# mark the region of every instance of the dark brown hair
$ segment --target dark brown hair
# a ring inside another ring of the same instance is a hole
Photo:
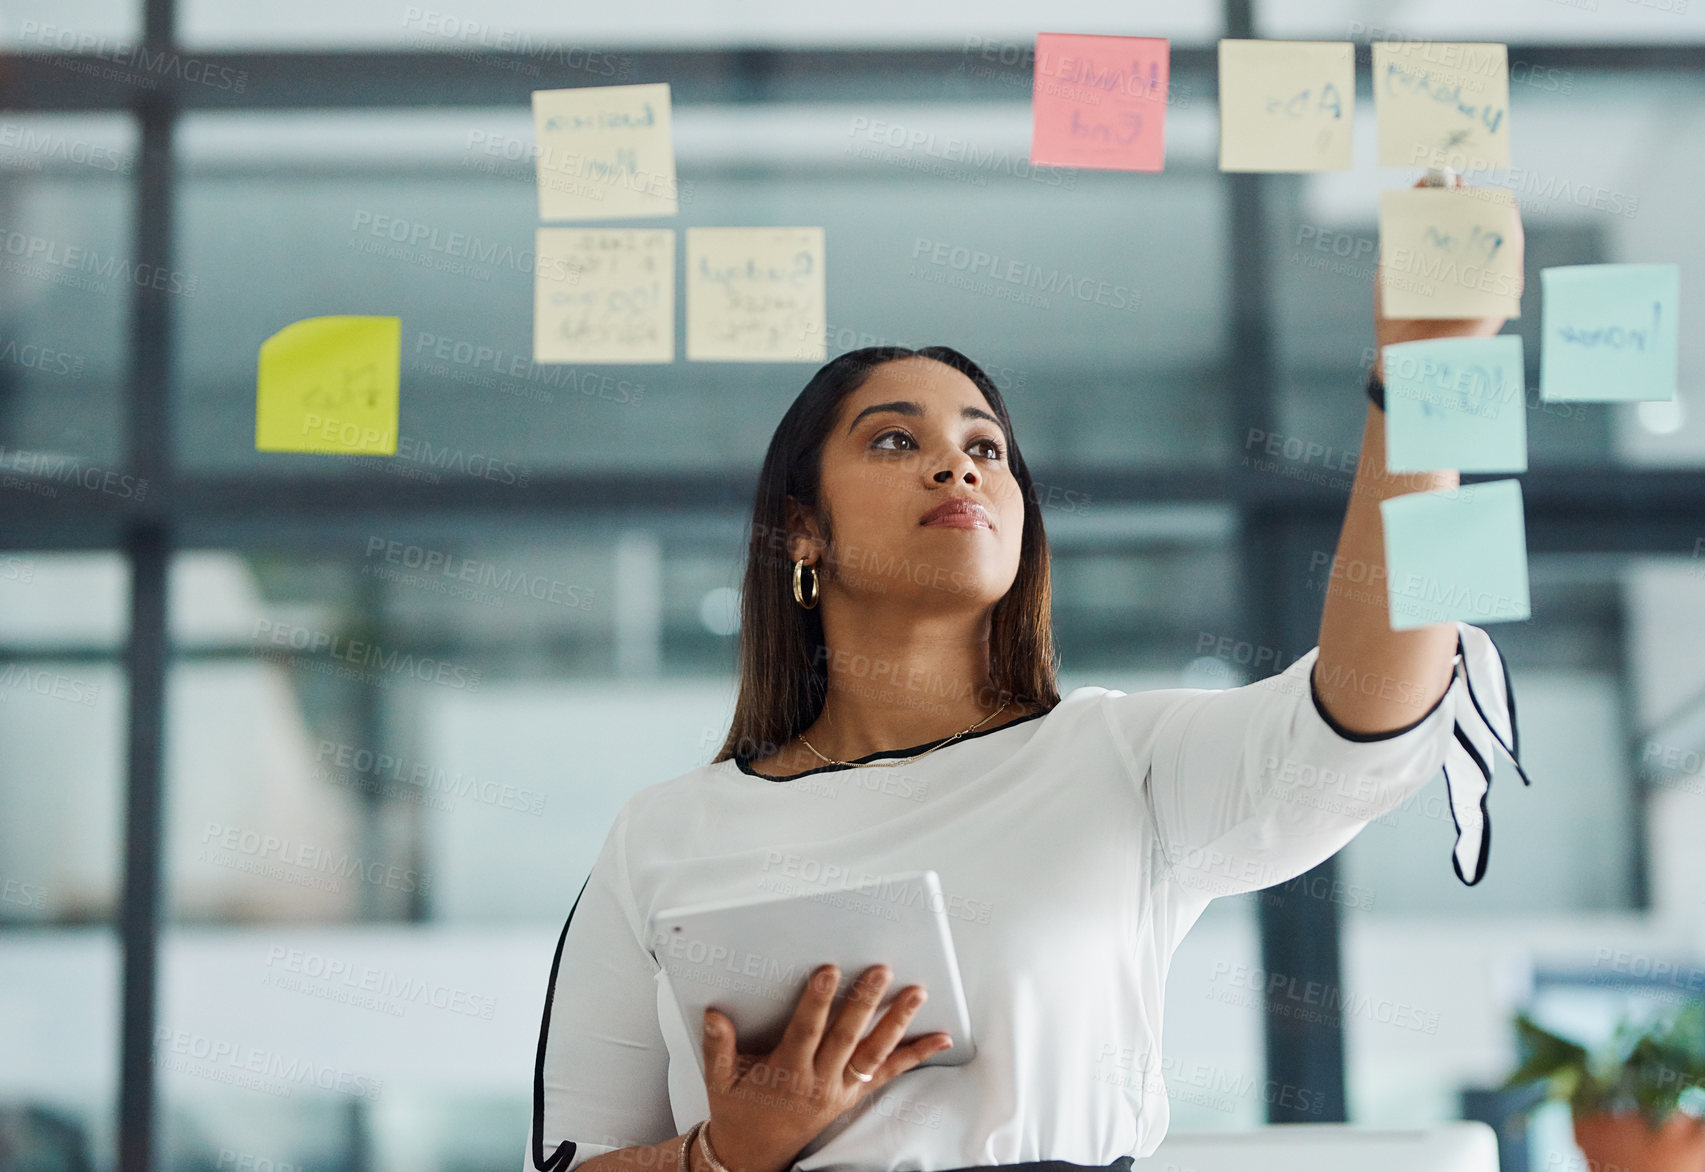
[[[829,547],[823,565],[835,563],[831,517],[819,500],[822,452],[843,400],[863,385],[877,365],[917,356],[943,363],[965,374],[984,395],[1004,434],[1007,463],[1023,494],[1025,505],[1019,564],[1013,585],[994,607],[990,637],[990,675],[995,699],[1038,704],[1046,711],[1060,702],[1057,684],[1058,659],[1051,626],[1050,555],[1031,477],[1020,452],[1002,396],[988,375],[968,357],[949,347],[876,346],[853,350],[820,367],[785,413],[769,443],[755,495],[741,598],[738,695],[729,733],[713,764],[735,756],[756,760],[770,754],[818,718],[827,694],[827,654],[819,611],[802,607],[794,598],[788,544],[788,497],[815,511]]]

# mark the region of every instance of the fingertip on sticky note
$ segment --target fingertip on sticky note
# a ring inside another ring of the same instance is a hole
[[[284,327],[261,343],[257,357],[256,425],[255,446],[257,451],[392,455],[397,451],[401,352],[399,316],[335,315],[303,319]]]
[[[1381,191],[1379,211],[1379,272],[1382,315],[1390,319],[1519,318],[1523,276],[1519,210],[1511,192],[1503,188],[1458,187],[1454,188],[1412,187]]]

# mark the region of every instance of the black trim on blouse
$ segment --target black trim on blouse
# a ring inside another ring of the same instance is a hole
[[[922,752],[954,739],[950,736],[904,748],[872,752],[842,765],[826,764],[790,775],[772,776],[759,773],[750,767],[751,756],[736,753],[734,760],[742,772],[769,782],[785,782],[822,772],[846,768],[860,762],[866,762],[885,757],[907,756]],[[1050,708],[1040,710],[991,728],[976,731],[958,736],[957,741],[965,741],[1005,730],[1046,715],[1054,709]]]
[[[555,989],[565,940],[574,914],[590,880],[589,874],[572,907],[558,940],[549,976],[537,1047],[533,1088],[533,1137],[531,1157],[535,1168],[540,1172],[550,1172],[565,1167],[574,1157],[578,1144],[564,1139],[547,1159],[544,1153],[543,1125],[544,1105],[543,1070],[546,1055],[548,1032]]]
[[[1471,874],[1466,874],[1455,849],[1452,854],[1452,866],[1460,881],[1467,886],[1476,886],[1484,876],[1489,859],[1491,831],[1488,802],[1493,775],[1492,762],[1476,748],[1465,731],[1460,713],[1453,729],[1454,740],[1472,767],[1482,775],[1484,784],[1477,801],[1481,837]],[[1476,692],[1459,626],[1456,654],[1466,692],[1475,714],[1498,747],[1507,755],[1524,785],[1532,784],[1518,758],[1515,698],[1506,661],[1489,635],[1485,636],[1497,659],[1503,676],[1505,707],[1509,714],[1510,740],[1507,744],[1488,716]],[[1413,730],[1430,717],[1443,701],[1444,695],[1419,719],[1404,727],[1377,734],[1355,733],[1339,725],[1320,701],[1312,669],[1310,674],[1310,693],[1317,711],[1325,723],[1338,735],[1353,742],[1369,742],[1393,738]],[[1442,766],[1450,799],[1450,811],[1459,847],[1464,829],[1456,813],[1456,779],[1452,774],[1449,754]],[[1451,687],[1455,685],[1456,665],[1454,663]]]
[[[1317,690],[1313,668],[1309,671],[1310,695],[1316,711],[1332,731],[1345,740],[1363,743],[1380,741],[1401,736],[1420,726],[1439,708],[1449,691],[1449,686],[1423,715],[1409,724],[1396,729],[1375,733],[1354,732],[1341,725],[1327,710],[1321,700]]]
[[[1454,849],[1452,855],[1452,866],[1460,881],[1467,886],[1477,885],[1484,876],[1489,858],[1491,828],[1488,805],[1492,769],[1472,743],[1459,722],[1454,729],[1455,738],[1487,780],[1487,784],[1480,794],[1478,804],[1481,823],[1481,836],[1473,878],[1463,873],[1460,861]],[[1461,824],[1457,818],[1453,802],[1447,802],[1451,809],[1452,820],[1459,842],[1462,834]],[[1450,781],[1447,770],[1447,788]]]

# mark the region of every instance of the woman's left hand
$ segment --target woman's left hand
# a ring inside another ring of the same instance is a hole
[[[1489,337],[1498,334],[1508,319],[1504,317],[1429,319],[1387,318],[1382,316],[1381,277],[1376,269],[1374,289],[1375,342],[1376,348],[1375,369],[1383,381],[1384,376],[1382,349],[1387,344],[1452,337]],[[1524,273],[1522,263],[1524,240],[1519,214],[1515,219],[1515,232],[1503,245],[1513,251],[1515,272]],[[1453,186],[1458,188],[1467,186],[1460,174],[1453,174]],[[1412,186],[1426,186],[1424,177]]]

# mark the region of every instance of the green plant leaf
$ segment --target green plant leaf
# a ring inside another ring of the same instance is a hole
[[[1608,1044],[1594,1052],[1538,1025],[1524,1012],[1514,1018],[1522,1060],[1500,1089],[1543,1083],[1547,1099],[1567,1101],[1575,1115],[1638,1111],[1650,1129],[1658,1129],[1675,1111],[1705,1112],[1705,1002],[1689,1001],[1673,1012],[1648,1022],[1625,1016],[1619,1021]]]
[[[1549,1083],[1548,1098],[1568,1099],[1586,1070],[1587,1052],[1583,1047],[1541,1027],[1525,1013],[1518,1013],[1515,1020],[1519,1050],[1526,1057],[1499,1089],[1506,1090],[1543,1080]]]

